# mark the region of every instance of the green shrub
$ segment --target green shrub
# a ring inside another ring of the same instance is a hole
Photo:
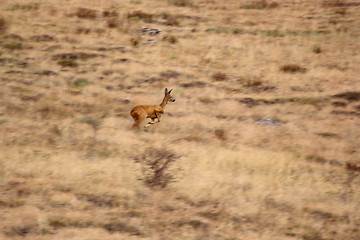
[[[88,85],[92,83],[87,80],[88,79],[83,78],[79,78],[77,79],[76,80],[72,82],[72,86],[77,87],[83,87]]]

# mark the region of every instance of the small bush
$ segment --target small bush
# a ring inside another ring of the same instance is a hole
[[[76,11],[76,16],[80,18],[91,19],[95,19],[97,16],[97,14],[96,10],[91,9],[87,8],[78,8],[77,13]]]
[[[226,141],[227,139],[227,135],[225,130],[223,129],[216,129],[214,132],[215,136],[220,140],[222,141]]]
[[[11,51],[15,50],[19,50],[23,48],[22,42],[14,41],[10,41],[12,42],[6,42],[1,45],[2,47]]]
[[[61,65],[63,67],[78,67],[78,63],[75,60],[71,59],[61,59],[57,61],[57,64]]]
[[[296,64],[287,64],[282,66],[281,65],[280,70],[286,73],[304,73],[308,70],[307,69]]]
[[[118,18],[113,17],[113,18],[108,19],[106,23],[107,25],[107,27],[111,28],[115,28],[119,27],[120,24],[118,23],[120,23]]]
[[[223,81],[228,80],[228,76],[224,73],[222,72],[218,72],[212,75],[212,79],[216,81]]]
[[[169,4],[181,7],[189,7],[193,6],[193,4],[192,0],[168,0],[168,2]]]
[[[100,127],[101,123],[99,120],[91,117],[85,117],[77,121],[80,123],[84,123],[87,124],[91,126],[95,129],[97,130]]]
[[[285,35],[284,33],[277,30],[267,30],[262,32],[265,36],[274,37],[284,37]]]
[[[4,20],[6,19],[0,16],[0,35],[5,33],[8,27],[8,24],[6,20]]]
[[[323,4],[322,2],[323,7],[342,7],[346,5],[345,2],[345,0],[323,0]]]
[[[312,47],[312,52],[318,54],[322,53],[323,51],[321,47],[317,45]]]
[[[167,35],[169,36],[164,36],[162,40],[168,42],[172,44],[176,44],[178,41],[178,40],[175,36],[171,35]]]
[[[180,25],[180,21],[179,23],[178,18],[174,17],[170,17],[166,19],[164,24],[170,26],[178,26]]]
[[[141,40],[138,38],[131,38],[130,40],[130,44],[134,47],[138,47],[140,43]]]
[[[176,179],[174,170],[172,166],[176,161],[179,157],[173,152],[164,148],[148,148],[142,153],[134,157],[134,161],[142,166],[141,167],[142,175],[140,179],[149,187],[158,187],[165,188],[169,184],[175,181]]]
[[[127,14],[127,18],[133,20],[141,20],[147,23],[152,23],[153,21],[153,14],[149,14],[141,11],[142,10],[137,10],[139,11],[135,11]]]
[[[40,4],[38,3],[29,3],[25,4],[15,3],[17,4],[13,4],[8,10],[13,11],[17,10],[30,11],[34,11],[39,9],[40,8]]]
[[[241,6],[242,9],[258,9],[273,8],[277,7],[279,4],[276,2],[272,2],[270,3],[266,0],[257,0],[255,1],[250,1],[242,5]]]
[[[88,85],[92,83],[87,80],[88,79],[83,78],[79,78],[77,79],[76,80],[72,82],[72,86],[77,87],[83,87]]]
[[[115,10],[106,10],[102,12],[103,17],[117,17],[119,15],[117,11]]]

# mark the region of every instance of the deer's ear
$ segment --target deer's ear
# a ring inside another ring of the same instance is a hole
[[[165,88],[164,93],[167,94],[168,92],[167,88]]]
[[[169,95],[171,93],[173,89],[172,89],[168,91]]]

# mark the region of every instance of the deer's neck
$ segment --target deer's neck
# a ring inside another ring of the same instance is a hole
[[[160,105],[162,108],[165,108],[166,104],[167,106],[168,100],[166,96],[165,95]]]

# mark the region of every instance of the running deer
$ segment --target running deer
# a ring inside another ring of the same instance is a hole
[[[133,125],[133,128],[138,128],[142,121],[146,118],[151,118],[151,121],[144,127],[146,128],[151,125],[160,122],[161,115],[164,113],[164,109],[168,102],[168,101],[175,102],[175,100],[171,95],[172,89],[168,91],[166,87],[164,91],[165,95],[162,101],[159,105],[140,105],[136,106],[132,109],[130,113],[133,118],[135,122]],[[154,120],[157,119],[157,121]]]

